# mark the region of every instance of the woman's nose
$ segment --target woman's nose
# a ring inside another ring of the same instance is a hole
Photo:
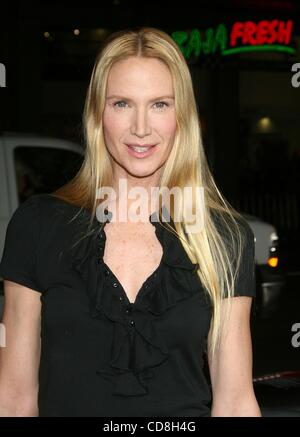
[[[148,115],[146,110],[142,109],[137,109],[133,117],[131,127],[131,133],[137,136],[142,137],[150,134],[151,132],[151,127],[150,127]]]

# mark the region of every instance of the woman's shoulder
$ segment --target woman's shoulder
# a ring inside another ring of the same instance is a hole
[[[22,228],[26,233],[26,229],[31,229],[31,232],[38,234],[39,238],[48,240],[48,236],[65,237],[68,232],[72,233],[74,230],[73,226],[88,222],[89,214],[87,214],[87,210],[83,210],[79,207],[51,194],[45,193],[39,193],[33,195],[20,204],[14,212],[11,218],[8,226],[13,229]]]
[[[41,245],[45,245],[49,241],[54,241],[52,237],[55,233],[51,227],[51,221],[53,217],[52,211],[55,210],[55,203],[50,197],[43,194],[36,194],[23,201],[15,210],[9,220],[6,231],[2,256],[0,264],[0,273],[1,277],[12,280],[18,283],[38,291],[42,290],[40,278],[37,274],[37,263],[40,262],[44,255],[49,254],[48,250],[41,251]]]
[[[41,231],[46,234],[49,232],[55,234],[62,234],[62,237],[78,232],[81,230],[85,230],[91,218],[91,216],[88,210],[77,205],[71,203],[52,194],[40,194],[33,196],[32,202],[39,204],[40,222]]]
[[[222,236],[226,249],[229,252],[227,254],[232,266],[233,272],[236,273],[234,289],[234,296],[245,296],[256,297],[255,267],[255,241],[254,234],[251,227],[245,218],[239,213],[234,215],[235,226],[231,225],[234,223],[229,218],[222,213],[217,212],[212,215],[218,230]],[[225,298],[227,295],[227,288],[225,291]]]
[[[58,208],[67,210],[70,208],[74,208],[76,206],[50,193],[39,193],[37,194],[33,194],[20,204],[18,206],[15,211],[15,213],[23,213],[23,211],[29,213],[33,213],[35,209],[41,208],[46,209],[50,212]]]
[[[53,194],[49,193],[39,193],[33,195],[27,199],[19,205],[16,211],[20,214],[21,212],[28,215],[36,213],[38,209],[41,218],[47,221],[47,218],[53,219],[54,216],[58,216],[63,217],[72,216],[78,212],[82,212],[79,206],[73,204]],[[87,209],[82,211],[86,213]]]
[[[79,209],[49,194],[35,194],[28,198],[17,207],[10,219],[7,227],[2,257],[0,263],[0,276],[4,278],[9,279],[38,291],[45,289],[48,279],[48,266],[50,258],[53,268],[61,250],[68,244],[72,237],[76,232],[73,226],[73,222],[70,220]]]
[[[75,212],[80,209],[80,207],[69,202],[51,193],[43,193],[39,194],[36,194],[27,200],[29,201],[36,202],[41,206],[39,207],[49,213],[59,211],[67,213],[70,212],[70,213]]]
[[[247,221],[241,213],[235,214],[232,219],[228,214],[217,210],[211,210],[211,216],[214,223],[219,232],[223,237],[227,239],[231,237],[236,237],[238,230],[242,236],[244,240],[250,240],[250,241],[254,239],[254,235],[251,227]],[[235,224],[233,227],[233,220]]]

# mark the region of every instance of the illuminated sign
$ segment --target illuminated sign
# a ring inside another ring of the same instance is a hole
[[[291,40],[293,25],[293,20],[283,21],[274,19],[273,21],[263,20],[256,23],[252,21],[239,22],[235,22],[229,30],[222,22],[215,28],[209,28],[205,31],[201,32],[197,29],[193,29],[190,33],[183,31],[177,31],[172,33],[172,37],[179,46],[187,59],[193,55],[196,57],[203,55],[215,54],[218,50],[224,56],[245,52],[256,51],[272,51],[285,52],[291,54],[297,53],[295,49],[289,46]]]

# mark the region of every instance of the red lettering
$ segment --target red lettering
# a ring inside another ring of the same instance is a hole
[[[245,26],[245,31],[243,36],[242,43],[245,44],[249,43],[250,45],[254,45],[256,44],[256,40],[254,36],[253,36],[256,32],[257,27],[255,23],[251,21],[246,21]]]
[[[230,43],[231,47],[233,47],[237,45],[237,39],[243,37],[244,33],[244,23],[240,22],[235,22],[232,28],[230,39]]]
[[[233,25],[230,37],[230,43],[231,47],[237,46],[239,42],[244,45],[258,45],[279,43],[288,45],[291,41],[293,25],[293,20],[281,21],[275,19],[271,21],[265,20],[260,21],[257,25],[254,21],[237,22]]]
[[[274,21],[273,19],[269,25],[269,31],[270,35],[266,42],[269,44],[273,44],[277,39],[277,35],[276,28],[278,25],[278,20],[275,19]]]
[[[260,21],[257,26],[257,30],[256,43],[259,44],[264,44],[268,41],[267,36],[269,31],[270,25],[269,21],[265,20],[261,21]]]
[[[291,35],[293,24],[292,20],[288,20],[286,23],[282,21],[279,22],[278,37],[278,42],[280,43],[289,44],[289,43],[291,39]]]

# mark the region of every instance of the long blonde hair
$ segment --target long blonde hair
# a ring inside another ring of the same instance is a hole
[[[159,59],[168,67],[172,75],[175,95],[175,106],[177,122],[176,134],[173,146],[160,177],[160,187],[177,188],[191,187],[195,193],[197,187],[204,187],[204,226],[200,233],[186,233],[186,224],[184,220],[175,223],[176,235],[180,238],[191,261],[199,263],[198,276],[212,303],[212,317],[211,321],[209,353],[213,356],[219,344],[222,325],[221,310],[223,299],[226,295],[229,301],[234,294],[234,282],[239,266],[243,241],[243,235],[237,221],[243,218],[223,197],[215,183],[207,162],[202,141],[199,120],[190,72],[187,64],[179,48],[169,35],[162,31],[154,28],[145,27],[138,30],[128,30],[115,33],[109,37],[99,53],[96,59],[87,93],[83,116],[85,147],[85,155],[83,163],[77,175],[68,183],[52,194],[71,203],[87,209],[91,212],[91,222],[95,216],[98,204],[97,191],[100,187],[111,186],[113,173],[112,163],[106,148],[103,133],[102,116],[104,108],[108,75],[111,67],[116,62],[133,56]],[[187,217],[187,211],[181,211],[181,217]],[[226,234],[221,230],[227,229]],[[236,263],[231,262],[236,258]]]

